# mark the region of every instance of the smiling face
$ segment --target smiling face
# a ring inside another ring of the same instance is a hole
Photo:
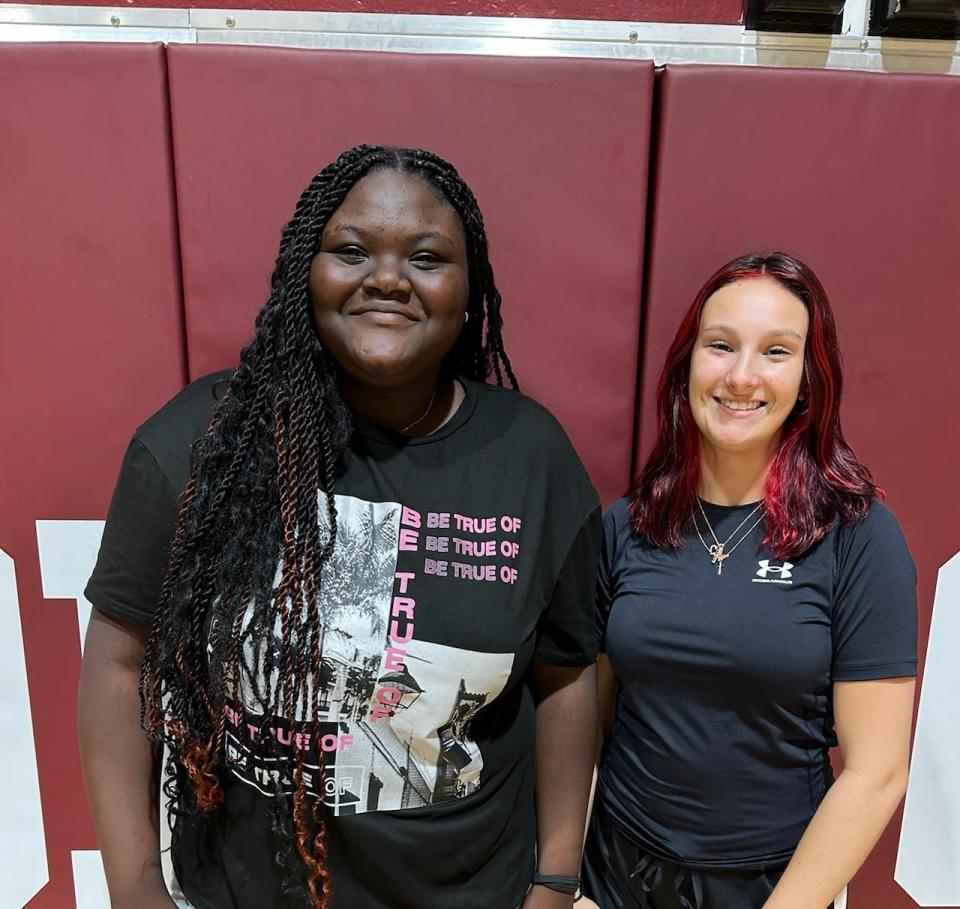
[[[330,218],[322,234],[319,252],[312,262],[309,280],[315,323],[320,340],[348,379],[361,387],[397,388],[431,374],[435,377],[463,327],[468,299],[468,268],[464,230],[455,209],[419,176],[380,168],[359,179]]]
[[[771,457],[775,454],[783,426],[801,394],[805,342],[810,319],[802,301],[773,278],[759,277],[729,283],[714,293],[704,305],[690,361],[689,400],[694,419],[699,429],[701,445],[717,453],[740,452],[765,452]]]

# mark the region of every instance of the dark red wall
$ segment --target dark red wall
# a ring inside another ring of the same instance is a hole
[[[736,24],[742,20],[743,0],[198,0],[127,0],[128,7],[264,9],[271,10],[322,11],[361,13],[387,13],[588,19],[642,22],[670,22]],[[104,6],[104,0],[72,0],[75,6]],[[55,5],[60,0],[41,0]]]
[[[80,658],[76,602],[43,598],[36,520],[103,520],[121,455],[133,428],[183,384],[186,375],[168,114],[165,51],[160,45],[46,44],[0,44],[0,85],[15,89],[0,92],[0,382],[0,549],[15,561],[50,881],[30,904],[32,909],[69,909],[75,904],[70,852],[97,848],[80,777],[73,715]],[[4,804],[0,819],[8,834],[24,806]],[[0,906],[18,906],[6,891],[9,882],[1,877]],[[4,689],[3,715],[10,719],[15,708]],[[2,641],[7,655],[17,642]],[[8,757],[1,757],[0,772],[6,772]]]
[[[29,721],[36,745],[50,878],[29,909],[70,909],[73,903],[72,851],[96,848],[81,789],[72,718],[79,651],[75,605],[42,589],[35,521],[101,520],[127,436],[186,379],[186,353],[192,376],[230,361],[267,286],[272,250],[298,187],[337,150],[359,140],[430,144],[457,162],[484,204],[507,322],[507,343],[525,388],[545,401],[568,426],[607,502],[623,490],[629,478],[641,323],[644,329],[640,451],[652,440],[652,392],[665,347],[697,287],[719,263],[750,248],[785,247],[810,260],[834,301],[846,359],[845,429],[890,496],[918,564],[922,641],[927,637],[936,571],[960,546],[956,453],[960,446],[952,340],[960,331],[952,265],[960,232],[960,194],[948,179],[960,141],[960,82],[948,77],[672,65],[659,78],[652,181],[649,174],[653,74],[650,62],[381,54],[183,45],[0,45],[0,109],[0,262],[0,454],[0,548],[16,562],[23,641],[0,640],[0,656],[21,647],[30,687]],[[892,880],[898,825],[894,822],[851,889],[851,909],[912,909],[915,905]],[[10,812],[0,814],[0,829],[23,836]],[[0,905],[16,908],[6,879]],[[363,102],[339,111],[343,96]]]
[[[22,756],[32,727],[49,876],[45,884],[36,851],[14,866],[11,841],[37,843],[13,809],[0,811],[0,908],[74,909],[73,853],[97,849],[80,776],[74,721],[80,649],[75,588],[54,595],[44,589],[36,522],[102,521],[127,439],[138,424],[177,390],[190,375],[233,363],[266,292],[281,228],[308,178],[342,149],[361,141],[430,146],[456,162],[482,203],[504,306],[506,343],[521,383],[563,420],[607,504],[626,488],[631,464],[654,69],[650,61],[434,56],[185,45],[51,43],[0,45],[0,95],[0,512],[0,572],[14,560],[18,601],[0,584],[0,620],[20,610],[22,633],[0,637],[0,683],[12,664],[25,664],[30,703],[14,702],[0,684],[0,713],[8,739],[17,735],[20,750],[0,753],[0,794],[13,757]],[[7,878],[14,870],[40,891],[27,902]],[[105,909],[106,900],[87,892],[87,909]]]

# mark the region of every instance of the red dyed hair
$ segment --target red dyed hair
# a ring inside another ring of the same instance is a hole
[[[699,433],[687,398],[691,356],[706,301],[719,289],[738,280],[766,277],[777,281],[804,303],[810,317],[805,350],[801,398],[784,424],[779,446],[768,474],[764,499],[767,531],[764,543],[781,559],[802,554],[826,534],[835,520],[854,521],[865,517],[873,499],[883,494],[843,437],[839,416],[842,376],[835,323],[825,290],[813,272],[802,262],[784,252],[742,255],[722,267],[706,281],[682,320],[665,361],[658,385],[658,434],[654,448],[632,490],[630,510],[634,529],[659,548],[681,548],[694,503],[699,479]]]

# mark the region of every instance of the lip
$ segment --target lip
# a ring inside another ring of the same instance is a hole
[[[760,406],[752,409],[742,410],[734,409],[725,405],[719,397],[714,396],[713,400],[722,413],[731,417],[742,419],[748,418],[757,414],[764,410],[767,402],[748,399],[742,401],[732,398],[727,399],[739,403],[759,403]]]
[[[400,322],[415,322],[420,320],[407,306],[392,305],[388,303],[379,303],[375,304],[365,304],[349,312],[348,315],[357,316],[370,316],[372,320],[389,324]]]

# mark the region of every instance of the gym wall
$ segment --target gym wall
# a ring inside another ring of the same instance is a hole
[[[944,605],[960,596],[959,532],[960,495],[952,481],[960,441],[950,339],[960,332],[951,267],[960,230],[960,189],[948,180],[960,145],[960,82],[947,77],[671,65],[657,75],[646,61],[396,54],[183,45],[0,44],[0,406],[0,515],[0,717],[8,745],[0,759],[0,905],[36,909],[103,909],[108,905],[79,773],[73,715],[82,636],[90,606],[81,598],[120,459],[132,430],[189,379],[232,363],[265,296],[281,227],[307,179],[341,150],[358,142],[424,145],[453,160],[476,192],[485,214],[504,307],[507,345],[524,389],[552,408],[570,432],[606,504],[621,494],[651,440],[655,378],[677,320],[706,276],[729,257],[750,249],[785,248],[808,260],[825,282],[837,312],[848,377],[844,417],[848,437],[876,474],[907,534],[919,571],[922,642],[933,622],[898,880],[893,879],[901,823],[897,817],[850,891],[851,909],[905,909],[919,905],[960,906],[955,844],[960,838],[960,791],[954,698],[960,629]]]

